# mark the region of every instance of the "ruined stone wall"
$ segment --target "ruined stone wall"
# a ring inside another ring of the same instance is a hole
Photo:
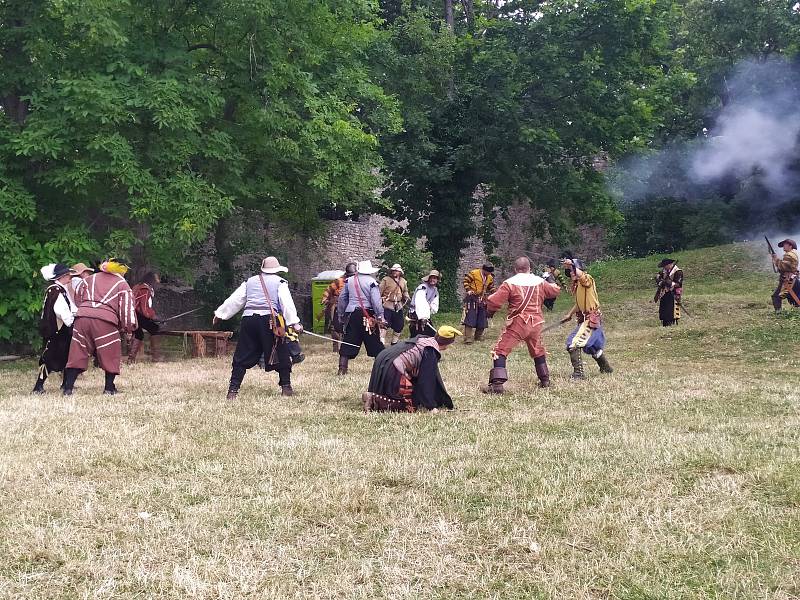
[[[266,224],[257,212],[236,214],[230,221],[230,236],[237,258],[234,262],[235,280],[242,281],[257,271],[263,256],[275,254],[289,270],[287,277],[304,323],[310,321],[310,281],[319,272],[332,269],[342,269],[349,260],[374,260],[383,252],[381,232],[383,228],[399,226],[398,222],[383,216],[369,215],[354,221],[328,221],[317,234],[309,236],[294,235],[279,226]],[[535,265],[547,262],[543,255],[559,256],[560,248],[546,240],[538,239],[532,234],[536,212],[526,205],[516,205],[509,208],[506,216],[495,215],[494,223],[498,244],[493,256],[496,263],[498,277],[502,279],[512,275],[514,258],[527,253]],[[159,313],[166,316],[196,307],[200,301],[189,286],[168,285],[159,291],[156,302]],[[597,227],[581,227],[582,241],[573,248],[575,255],[590,261],[605,254],[606,248],[603,230]],[[458,274],[453,274],[459,281],[467,271],[482,264],[486,258],[482,243],[474,236],[462,252]],[[196,276],[214,277],[217,269],[215,240],[211,237],[200,249],[200,269]],[[210,309],[170,323],[170,329],[194,329],[209,327]]]

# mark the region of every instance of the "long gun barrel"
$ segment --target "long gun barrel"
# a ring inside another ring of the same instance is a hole
[[[770,255],[775,256],[775,251],[770,242],[767,236],[766,235],[764,236]],[[777,268],[773,262],[772,269],[773,267],[773,272],[777,272]]]

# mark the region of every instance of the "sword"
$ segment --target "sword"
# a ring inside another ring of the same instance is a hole
[[[331,341],[335,343],[342,344],[358,348],[360,348],[360,346],[351,343],[333,339],[333,338],[314,333],[305,329],[301,332],[324,340]]]
[[[170,317],[162,320],[158,321],[158,323],[162,324],[167,322],[178,318],[198,311],[203,307],[199,307]]]
[[[542,329],[541,334],[559,327],[564,324],[572,320],[571,318],[566,320],[562,319]]]

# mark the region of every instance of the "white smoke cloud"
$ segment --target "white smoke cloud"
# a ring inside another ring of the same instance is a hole
[[[635,202],[647,198],[669,197],[702,200],[714,195],[715,191],[730,185],[731,180],[743,181],[755,177],[765,194],[761,201],[777,204],[800,192],[800,174],[796,169],[800,152],[800,73],[782,58],[761,62],[743,62],[725,83],[727,104],[720,108],[709,131],[705,129],[693,140],[678,140],[661,150],[621,161],[612,177],[617,195],[625,202]]]

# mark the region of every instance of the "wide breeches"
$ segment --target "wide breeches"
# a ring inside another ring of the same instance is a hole
[[[78,369],[84,372],[88,367],[89,359],[92,355],[96,356],[99,366],[107,373],[120,374],[121,350],[121,340],[117,325],[104,320],[88,317],[77,317],[74,323],[68,361],[66,367]]]
[[[520,318],[507,322],[492,352],[494,356],[507,356],[520,344],[525,343],[530,356],[534,358],[546,355],[546,351],[541,335],[543,323],[532,324],[523,322]]]

